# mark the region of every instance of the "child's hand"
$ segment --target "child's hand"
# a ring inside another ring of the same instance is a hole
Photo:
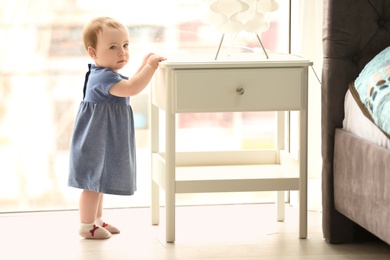
[[[157,69],[158,65],[159,62],[164,61],[167,59],[164,57],[153,54],[152,54],[148,57],[147,62],[147,64],[151,66],[155,69]]]
[[[148,53],[148,54],[144,56],[142,63],[142,67],[144,67],[147,63],[148,59],[153,55],[156,55],[153,53]]]

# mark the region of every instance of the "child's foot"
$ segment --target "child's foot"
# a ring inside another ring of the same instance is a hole
[[[83,237],[87,239],[107,239],[111,237],[111,233],[109,231],[102,227],[98,225],[93,224],[84,224],[82,223],[80,227],[79,233],[81,237]]]
[[[96,225],[97,225],[102,227],[108,231],[112,234],[119,234],[120,232],[120,230],[114,226],[113,226],[110,224],[103,222],[104,221],[100,218],[99,218],[95,220]]]
[[[112,234],[119,234],[120,232],[120,230],[114,226],[111,225],[106,223],[102,223],[104,224],[102,226],[108,231]]]

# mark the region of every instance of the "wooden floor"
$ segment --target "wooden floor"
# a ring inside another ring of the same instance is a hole
[[[160,226],[150,226],[150,210],[146,208],[141,208],[106,210],[105,219],[121,228],[121,234],[115,235],[110,239],[97,241],[81,239],[77,234],[78,224],[78,211],[51,212],[20,214],[6,214],[0,215],[0,259],[4,260],[13,259],[84,259],[105,260],[136,259],[164,260],[185,259],[235,259],[239,260],[260,259],[304,260],[309,259],[390,259],[390,246],[383,243],[374,243],[339,245],[331,245],[323,241],[321,226],[321,212],[309,212],[308,239],[298,239],[298,209],[286,206],[286,222],[275,222],[275,205],[269,204],[251,204],[245,205],[204,206],[177,207],[177,239],[175,243],[165,243],[164,224],[163,218]],[[163,217],[164,207],[161,211]]]

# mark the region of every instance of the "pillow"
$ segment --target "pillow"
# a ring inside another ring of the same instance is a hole
[[[388,47],[374,57],[363,69],[354,83],[350,85],[351,92],[365,115],[372,121],[385,133],[390,137],[390,47]]]

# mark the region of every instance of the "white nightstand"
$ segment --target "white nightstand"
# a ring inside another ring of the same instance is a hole
[[[175,193],[262,191],[278,191],[278,220],[284,220],[284,191],[299,190],[299,238],[307,238],[307,156],[308,68],[312,63],[307,60],[290,55],[271,55],[269,60],[259,60],[254,54],[249,55],[241,55],[238,60],[215,60],[199,57],[190,57],[177,59],[168,57],[167,61],[161,63],[152,81],[151,120],[152,180],[152,224],[159,224],[159,187],[166,191],[166,242],[175,242]],[[176,113],[221,112],[242,112],[244,111],[278,111],[277,145],[275,150],[178,153],[175,148]],[[299,153],[297,161],[288,151],[289,141],[286,132],[285,117],[286,111],[299,111]],[[164,111],[165,129],[160,129],[160,110]],[[161,132],[165,132],[165,140],[160,137]],[[160,141],[165,141],[165,145],[160,145]]]

